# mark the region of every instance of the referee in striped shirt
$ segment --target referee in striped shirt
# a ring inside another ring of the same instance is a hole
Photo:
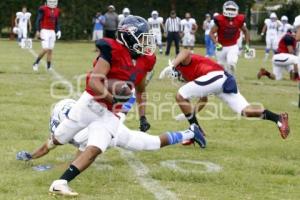
[[[170,17],[166,20],[165,27],[165,32],[167,35],[167,46],[165,54],[167,56],[169,56],[172,42],[173,41],[175,42],[176,54],[176,56],[179,52],[179,51],[180,34],[179,33],[181,29],[180,28],[180,24],[181,20],[180,18],[176,16],[176,12],[173,9],[170,13]]]

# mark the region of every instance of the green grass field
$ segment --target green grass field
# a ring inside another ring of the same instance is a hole
[[[288,111],[290,120],[291,134],[287,140],[282,140],[276,127],[272,122],[241,119],[236,120],[236,115],[217,99],[212,97],[210,99],[217,107],[210,105],[199,115],[201,123],[206,131],[208,144],[207,149],[201,151],[196,147],[191,146],[185,147],[178,145],[166,148],[156,152],[136,152],[132,154],[116,149],[111,149],[97,159],[93,165],[69,185],[81,194],[77,199],[85,200],[100,199],[164,199],[243,200],[300,199],[300,111],[295,104],[298,100],[298,91],[296,83],[286,80],[276,82],[265,79],[258,81],[255,76],[259,68],[263,66],[271,70],[271,63],[262,63],[263,51],[259,50],[256,59],[252,60],[239,59],[237,72],[238,82],[241,93],[251,102],[264,104],[268,108],[276,112]],[[48,189],[52,181],[58,178],[68,165],[76,151],[70,144],[57,148],[48,155],[31,163],[16,161],[15,156],[18,151],[23,150],[33,151],[48,137],[48,123],[51,106],[60,99],[51,95],[51,84],[57,80],[41,66],[39,73],[33,73],[31,66],[34,59],[29,51],[20,49],[15,42],[0,41],[0,144],[1,148],[0,155],[0,200],[35,200],[60,199],[60,197],[49,196]],[[177,122],[171,118],[180,112],[174,102],[174,95],[178,89],[168,80],[161,81],[157,78],[161,69],[167,64],[168,57],[158,56],[154,77],[148,87],[148,98],[151,105],[148,109],[147,115],[152,126],[150,134],[159,134],[169,130],[179,130],[184,129],[188,126],[187,122]],[[77,85],[84,86],[84,80],[81,84],[77,81],[79,76],[84,74],[92,66],[92,61],[96,54],[92,43],[58,43],[55,49],[54,58],[55,70],[74,85],[74,92],[77,92]],[[206,166],[192,162],[207,161],[222,167],[220,172],[205,172]],[[67,96],[68,92],[65,86],[60,83],[53,86],[55,95]],[[134,110],[130,115],[127,124],[130,128],[137,129],[138,123]],[[48,171],[40,172],[34,171],[32,167],[41,164],[50,164],[54,167]],[[163,163],[170,163],[174,168],[174,161],[179,170],[167,168]],[[41,46],[34,42],[34,49],[37,53]],[[155,183],[153,187],[146,184],[149,180]],[[197,53],[203,53],[204,49],[196,49]],[[156,188],[161,188],[159,192],[151,191]],[[140,169],[135,171],[133,165]],[[140,164],[148,169],[140,168]]]

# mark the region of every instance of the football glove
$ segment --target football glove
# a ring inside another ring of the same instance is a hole
[[[56,34],[57,39],[59,40],[61,37],[61,31],[58,31]]]
[[[17,153],[16,156],[16,160],[27,161],[31,160],[32,158],[32,156],[29,152],[25,151],[21,151]]]
[[[140,128],[139,126],[140,130],[140,131],[145,132],[150,129],[151,126],[147,120],[145,116],[141,116],[140,119]]]
[[[216,49],[217,51],[221,51],[223,48],[223,46],[219,43],[216,44]]]
[[[245,53],[249,53],[250,49],[248,44],[247,43],[244,47],[244,49]]]
[[[161,72],[159,76],[159,79],[163,79],[167,77],[168,78],[170,78],[172,73],[174,70],[174,66],[171,60],[168,61],[168,66],[164,68]]]

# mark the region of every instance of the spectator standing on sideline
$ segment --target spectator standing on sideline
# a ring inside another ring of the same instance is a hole
[[[171,46],[173,40],[175,44],[175,48],[176,56],[179,52],[180,33],[181,28],[180,27],[181,20],[180,18],[176,16],[176,12],[173,9],[170,13],[170,17],[166,20],[165,27],[165,32],[167,39],[167,46],[165,54],[167,56],[169,56]]]
[[[111,6],[108,6],[108,10],[105,14],[105,22],[104,29],[105,37],[111,38],[114,39],[116,38],[116,33],[118,25],[118,15],[115,11],[115,7],[113,5],[109,5]]]
[[[103,26],[105,23],[105,17],[100,13],[102,12],[97,12],[95,17],[93,19],[94,28],[93,29],[93,35],[92,40],[95,41],[103,38]]]
[[[215,54],[215,47],[213,42],[209,34],[211,29],[214,25],[214,23],[212,19],[211,18],[210,14],[206,14],[206,17],[203,23],[203,29],[205,32],[205,39],[206,53],[206,57],[213,57]]]

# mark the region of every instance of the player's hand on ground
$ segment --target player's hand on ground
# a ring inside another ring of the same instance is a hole
[[[169,58],[168,65],[168,66],[164,68],[161,72],[159,76],[159,79],[163,79],[167,77],[167,78],[171,77],[171,75],[174,70],[174,68],[173,70],[174,66],[171,60]]]
[[[141,116],[143,117],[140,117],[140,128],[139,126],[140,130],[140,131],[145,132],[150,129],[151,126],[147,120],[145,116]]]
[[[59,40],[61,37],[61,31],[58,31],[56,34],[57,39]]]
[[[32,159],[32,156],[29,152],[25,151],[21,151],[16,154],[16,159],[19,160],[24,161],[28,161]]]
[[[219,43],[216,44],[216,49],[217,51],[221,51],[223,48],[223,46]]]

